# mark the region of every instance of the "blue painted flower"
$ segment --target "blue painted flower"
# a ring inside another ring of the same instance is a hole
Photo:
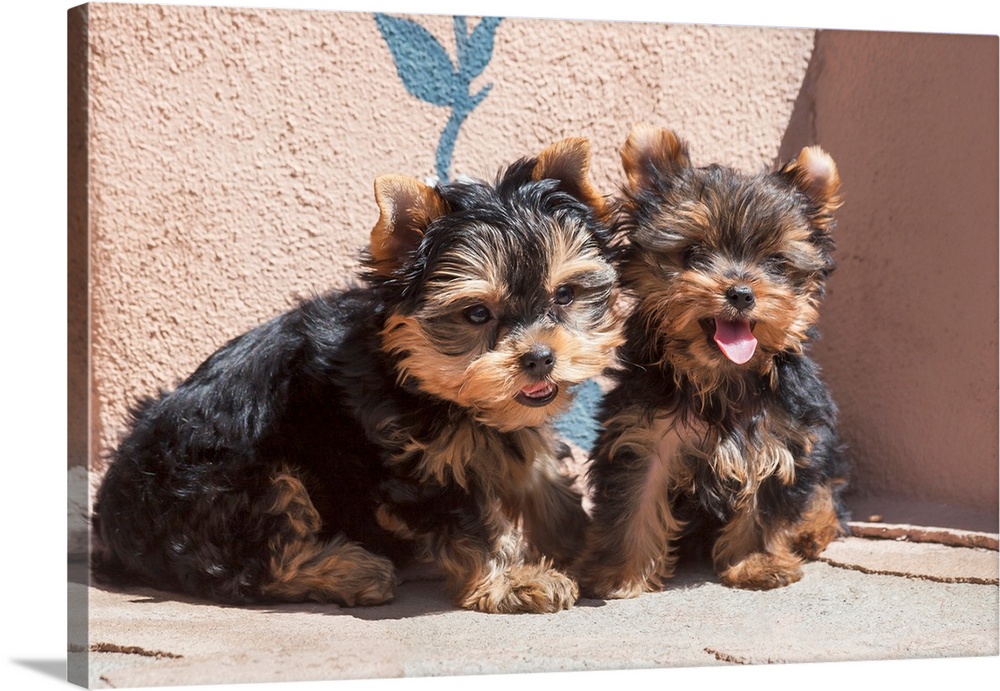
[[[495,31],[502,19],[494,17],[483,18],[469,35],[465,17],[456,15],[453,19],[457,51],[457,68],[453,63],[440,42],[421,25],[411,20],[375,13],[375,21],[392,54],[399,77],[410,94],[430,104],[451,108],[451,113],[439,140],[435,158],[436,174],[441,182],[447,182],[455,144],[460,127],[471,112],[489,94],[492,84],[487,84],[474,95],[470,94],[470,83],[483,72],[492,56]]]

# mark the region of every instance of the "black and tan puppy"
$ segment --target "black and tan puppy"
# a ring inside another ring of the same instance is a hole
[[[571,387],[605,370],[622,338],[612,312],[617,274],[609,262],[603,200],[588,183],[589,145],[571,138],[510,166],[491,184],[472,180],[431,188],[409,177],[378,178],[374,191],[381,214],[372,234],[363,287],[314,299],[227,343],[173,391],[140,402],[99,491],[95,514],[97,572],[226,602],[318,600],[354,605],[378,604],[393,597],[396,565],[412,556],[438,563],[459,606],[490,612],[552,612],[571,606],[578,596],[576,583],[552,565],[567,564],[582,546],[586,517],[570,479],[559,475],[549,421],[569,405]]]
[[[707,545],[722,582],[738,588],[769,589],[799,580],[801,559],[814,557],[841,532],[845,512],[838,498],[848,475],[837,434],[835,405],[806,352],[827,276],[834,269],[832,231],[840,181],[834,161],[818,147],[805,148],[797,158],[769,172],[751,176],[719,165],[692,167],[686,145],[668,130],[641,125],[632,131],[621,154],[627,179],[617,229],[629,240],[621,271],[623,282],[637,302],[625,328],[627,342],[616,389],[604,400],[603,428],[588,477],[594,496],[594,522],[579,569],[582,590],[600,597],[630,597],[659,588],[672,574],[680,547]]]

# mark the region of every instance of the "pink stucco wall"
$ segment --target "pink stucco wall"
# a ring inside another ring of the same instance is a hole
[[[100,469],[100,456],[119,436],[128,401],[188,373],[220,343],[289,306],[295,298],[346,284],[378,213],[371,194],[374,176],[394,172],[423,177],[433,175],[434,151],[448,112],[407,94],[371,14],[94,4],[89,5],[89,149],[91,257],[93,464]],[[501,165],[566,136],[588,136],[594,149],[594,183],[611,194],[619,180],[617,151],[632,121],[672,122],[698,142],[695,156],[705,162],[719,158],[750,166],[764,165],[774,157],[807,65],[813,38],[812,31],[506,19],[497,31],[493,58],[480,80],[494,85],[490,95],[465,123],[455,144],[454,173],[491,177]],[[451,17],[418,18],[454,54]]]
[[[458,132],[452,172],[489,177],[503,164],[566,136],[586,136],[594,147],[593,181],[610,195],[621,179],[618,151],[632,122],[647,121],[673,127],[691,142],[696,164],[718,161],[754,170],[805,144],[821,143],[839,163],[847,197],[840,234],[841,262],[821,324],[825,336],[817,351],[843,409],[846,433],[855,450],[859,490],[971,503],[996,515],[996,449],[996,41],[966,55],[966,41],[943,45],[918,35],[877,37],[810,30],[516,19],[508,18],[497,29],[493,57],[472,88],[494,87]],[[434,150],[449,112],[407,94],[371,13],[89,4],[85,26],[73,22],[87,70],[75,80],[83,163],[71,169],[71,201],[88,213],[70,226],[71,239],[89,232],[89,292],[73,291],[74,264],[70,266],[71,376],[70,462],[103,470],[102,454],[120,437],[129,401],[186,375],[221,343],[311,294],[346,284],[377,213],[371,193],[373,177],[389,172],[429,178],[434,172]],[[956,111],[927,101],[927,83],[973,94],[992,75],[992,91],[975,94],[953,131],[972,158],[950,158],[943,131]],[[414,17],[455,56],[451,17]],[[975,187],[975,206],[946,203]],[[991,73],[969,76],[992,49]],[[974,136],[992,118],[992,141]],[[957,256],[947,250],[967,236],[970,242]],[[969,169],[994,175],[969,184]],[[90,372],[79,357],[90,340]],[[87,272],[76,262],[76,286]],[[78,411],[89,402],[89,423]]]

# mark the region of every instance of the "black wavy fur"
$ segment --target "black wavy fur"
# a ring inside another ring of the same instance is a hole
[[[311,500],[324,520],[321,537],[328,539],[341,532],[379,552],[403,557],[397,543],[374,521],[375,488],[391,478],[382,463],[372,461],[386,454],[365,432],[374,432],[379,422],[414,408],[414,394],[394,386],[393,364],[379,354],[377,327],[383,310],[370,291],[361,289],[319,297],[227,343],[172,392],[144,400],[133,410],[129,433],[113,453],[97,497],[92,524],[100,545],[94,572],[120,582],[138,581],[162,589],[177,590],[225,602],[253,601],[259,598],[259,584],[268,574],[269,542],[287,530],[281,517],[263,511],[270,501],[271,475],[281,464],[290,463],[305,475]]]

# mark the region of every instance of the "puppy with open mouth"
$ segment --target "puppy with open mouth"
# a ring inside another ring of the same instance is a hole
[[[583,591],[601,597],[629,597],[660,588],[673,573],[679,550],[706,548],[723,583],[747,589],[771,589],[800,579],[802,559],[815,557],[842,531],[846,513],[840,498],[848,473],[836,427],[836,408],[808,351],[827,277],[833,269],[833,213],[839,205],[839,177],[833,158],[817,147],[805,147],[796,159],[765,172],[750,175],[721,165],[692,166],[686,145],[670,130],[641,125],[632,130],[621,154],[627,182],[622,194],[616,229],[628,240],[622,264],[623,285],[635,298],[635,310],[628,320],[617,386],[603,402],[602,429],[587,478],[593,490],[594,520],[578,570]]]

